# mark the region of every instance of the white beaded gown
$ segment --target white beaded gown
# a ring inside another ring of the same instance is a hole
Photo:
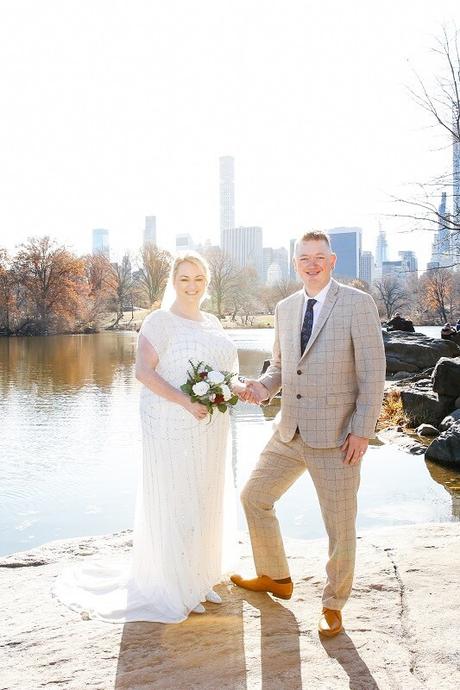
[[[232,477],[229,414],[215,411],[211,418],[199,421],[179,405],[168,401],[142,386],[140,407],[143,441],[143,470],[137,499],[132,558],[129,563],[96,563],[68,569],[58,577],[53,590],[56,597],[75,611],[88,613],[90,617],[109,622],[149,621],[173,623],[182,622],[234,563],[236,548],[235,496]],[[167,310],[157,310],[144,320],[140,333],[151,343],[159,356],[156,372],[177,389],[186,382],[190,359],[202,361],[216,369],[237,372],[237,354],[235,346],[215,316],[204,313],[204,321],[194,321],[180,317]]]

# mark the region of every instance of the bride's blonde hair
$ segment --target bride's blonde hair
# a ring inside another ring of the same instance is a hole
[[[211,278],[209,265],[206,259],[201,255],[199,253],[192,250],[188,250],[178,254],[174,260],[171,272],[172,281],[173,283],[176,278],[179,266],[184,262],[189,262],[202,269],[206,279],[206,283],[209,284]]]

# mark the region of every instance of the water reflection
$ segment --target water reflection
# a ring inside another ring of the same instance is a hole
[[[53,539],[110,532],[131,526],[138,470],[141,457],[141,438],[138,410],[139,385],[134,377],[134,359],[137,337],[135,333],[107,333],[99,335],[0,339],[0,554],[26,549]],[[389,447],[371,448],[363,468],[363,479],[359,495],[360,505],[359,524],[360,528],[435,520],[459,519],[460,475]],[[262,410],[256,406],[238,404],[233,421],[235,436],[234,454],[238,487],[244,484],[271,432],[272,420],[278,409],[276,404]],[[312,483],[306,473],[279,502],[278,512],[285,535],[306,538],[324,535],[318,504]],[[273,331],[232,331],[241,352],[241,371],[246,375],[257,375],[270,348]],[[245,525],[240,513],[240,527]]]
[[[460,520],[460,473],[454,471],[450,468],[437,465],[430,460],[426,460],[427,468],[433,480],[444,487],[445,490],[451,495],[452,501],[452,515],[458,520]]]
[[[115,376],[122,374],[132,367],[136,344],[136,334],[131,333],[109,334],[105,333],[96,335],[57,336],[26,338],[0,338],[0,392],[6,393],[13,388],[24,390],[32,390],[35,395],[48,395],[59,391],[73,392],[87,386],[94,385],[101,389],[111,386]],[[124,378],[127,383],[131,380],[130,374]]]

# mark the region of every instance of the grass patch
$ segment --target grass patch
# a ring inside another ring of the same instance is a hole
[[[385,396],[383,401],[380,415],[377,424],[377,430],[381,430],[393,426],[404,426],[408,425],[408,419],[403,408],[400,392],[396,390],[389,390],[385,392]]]

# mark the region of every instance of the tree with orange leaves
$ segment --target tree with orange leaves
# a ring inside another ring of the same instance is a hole
[[[116,297],[117,282],[114,269],[108,258],[101,254],[95,254],[84,257],[85,272],[88,289],[88,296],[85,303],[84,316],[87,324],[87,328],[93,329],[97,329],[102,316],[110,310],[110,304]]]
[[[23,298],[22,315],[23,324],[18,331],[22,333],[44,334],[71,331],[79,324],[84,304],[88,294],[88,288],[85,276],[85,267],[84,260],[77,257],[64,246],[59,246],[57,242],[46,236],[39,238],[30,238],[27,243],[21,245],[12,263],[12,270],[16,280],[20,286]]]
[[[454,318],[456,295],[454,274],[450,269],[443,268],[429,270],[421,279],[422,291],[425,306],[439,317],[442,323],[444,323]]]
[[[0,331],[7,335],[11,334],[13,329],[12,326],[13,314],[15,303],[14,298],[12,274],[11,273],[10,259],[5,249],[0,249]]]

